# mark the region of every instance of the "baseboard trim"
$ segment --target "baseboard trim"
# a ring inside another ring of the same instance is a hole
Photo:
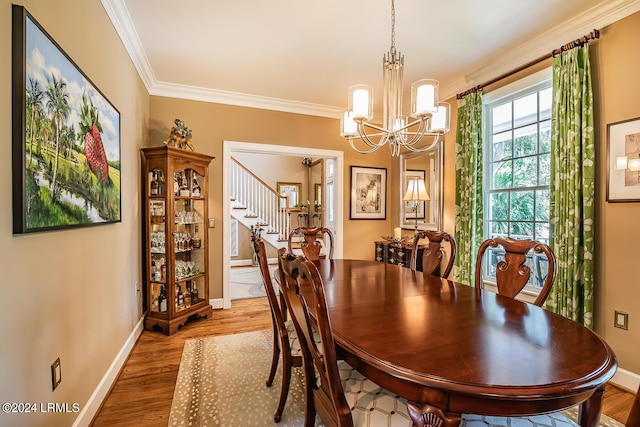
[[[134,346],[143,330],[144,320],[144,315],[138,322],[109,367],[96,388],[81,411],[73,424],[74,427],[89,426],[100,408],[105,398],[111,389]]]
[[[210,303],[213,309],[221,309],[225,308],[224,305],[224,299],[222,298],[216,298],[214,299],[210,299]]]
[[[619,387],[627,390],[633,393],[637,392],[640,386],[640,375],[630,371],[623,369],[619,368],[616,372],[613,377],[610,381],[614,384]]]

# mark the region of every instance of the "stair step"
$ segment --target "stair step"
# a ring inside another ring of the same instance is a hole
[[[277,231],[267,231],[267,234],[279,234],[279,232]]]
[[[246,215],[243,217],[248,218],[256,218],[259,216],[255,215]]]
[[[257,225],[255,226],[264,227],[269,225],[269,224],[265,222],[259,222],[255,224]]]
[[[234,201],[237,199],[235,197],[231,197],[230,200],[230,201]]]
[[[235,206],[233,207],[231,208],[237,210],[243,210],[248,208],[245,207],[237,206]]]

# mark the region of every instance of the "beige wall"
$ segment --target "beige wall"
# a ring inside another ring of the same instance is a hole
[[[598,155],[598,220],[596,226],[598,251],[596,255],[597,289],[596,298],[597,302],[596,321],[598,331],[615,350],[622,368],[640,374],[640,289],[640,203],[606,203],[607,163],[607,124],[640,117],[640,80],[638,73],[640,62],[640,13],[637,13],[602,30],[600,41],[594,44],[593,78],[596,101],[596,128]],[[629,313],[629,329],[625,331],[613,327],[614,309]]]
[[[4,137],[0,149],[0,193],[4,196],[0,213],[0,252],[2,309],[0,313],[0,402],[32,402],[79,403],[81,411],[141,317],[133,284],[139,280],[140,251],[139,188],[139,162],[138,147],[146,143],[149,97],[131,61],[99,1],[58,0],[54,2],[30,0],[20,1],[115,106],[121,114],[122,223],[72,230],[12,235],[11,184],[11,0],[0,0],[0,124]],[[0,426],[72,425],[78,413],[60,413],[16,415],[0,413]],[[62,384],[52,393],[50,366],[58,356],[62,360]]]

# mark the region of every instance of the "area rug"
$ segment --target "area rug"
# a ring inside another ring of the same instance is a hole
[[[196,427],[213,426],[235,427],[254,426],[280,426],[285,427],[304,426],[304,384],[303,373],[300,368],[293,368],[291,386],[281,422],[276,424],[273,419],[279,396],[281,380],[281,365],[271,388],[267,388],[265,384],[270,368],[273,341],[271,330],[260,331],[187,340],[184,347],[169,419],[169,426],[192,426]],[[625,427],[621,424],[602,414],[600,427]],[[577,407],[564,411],[570,417],[577,420]],[[551,425],[544,422],[538,424],[528,424],[542,426]],[[322,426],[317,416],[315,425]]]
[[[266,296],[261,273],[259,267],[232,267],[230,274],[230,296],[231,300],[245,299],[250,298],[262,297]]]

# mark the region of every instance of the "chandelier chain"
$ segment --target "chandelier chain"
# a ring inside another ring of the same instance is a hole
[[[395,5],[394,0],[392,0],[391,5],[391,50],[394,51],[395,49]]]

